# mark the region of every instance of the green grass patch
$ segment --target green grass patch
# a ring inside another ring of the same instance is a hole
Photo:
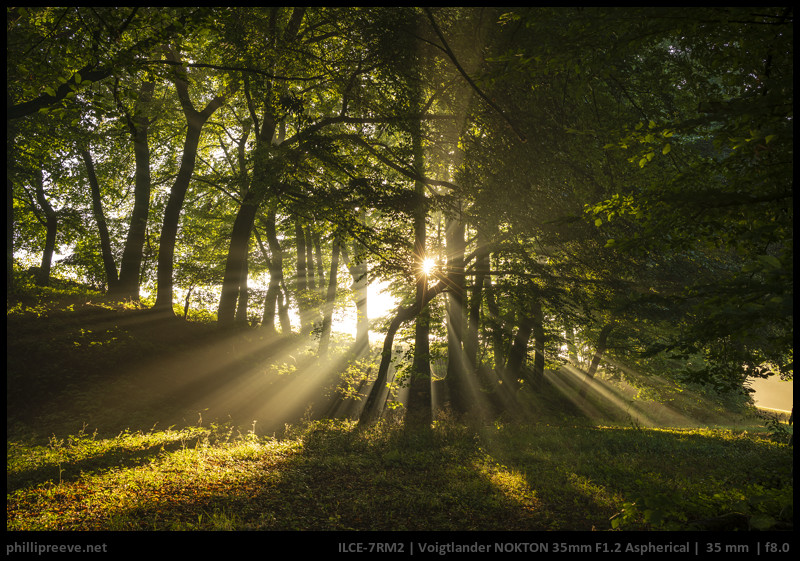
[[[791,529],[793,517],[791,449],[760,436],[716,430],[668,430],[508,425],[472,428],[445,422],[429,433],[413,435],[399,426],[383,423],[364,431],[347,421],[318,421],[292,427],[280,438],[243,434],[225,426],[126,433],[103,439],[83,433],[39,445],[10,442],[8,448],[7,530],[534,530],[691,529],[736,515],[753,529]]]

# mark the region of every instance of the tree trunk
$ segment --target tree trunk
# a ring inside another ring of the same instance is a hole
[[[281,333],[287,335],[292,332],[291,323],[289,313],[289,292],[285,285],[281,285],[282,290],[278,296],[278,311],[281,329]]]
[[[571,364],[575,366],[579,366],[579,359],[576,346],[575,339],[574,328],[570,325],[565,326],[566,336],[566,340],[569,360]]]
[[[478,368],[479,331],[480,327],[481,307],[483,299],[484,287],[489,271],[489,254],[488,247],[483,238],[479,233],[478,242],[478,247],[476,251],[476,261],[475,278],[472,293],[470,297],[468,313],[468,325],[465,337],[464,346],[467,363],[473,372]]]
[[[248,256],[248,252],[247,249],[242,260],[242,270],[240,274],[240,279],[238,299],[238,304],[236,314],[236,321],[239,323],[248,323],[248,301],[249,297],[248,282],[249,269]]]
[[[173,79],[182,109],[187,121],[187,131],[182,154],[181,164],[166,205],[160,237],[157,276],[157,294],[154,310],[173,315],[173,282],[174,256],[177,234],[182,206],[193,174],[202,127],[216,110],[224,103],[224,97],[214,97],[200,113],[194,109],[188,90],[188,83],[176,72]],[[174,62],[179,62],[176,53],[170,52],[166,57]],[[180,69],[185,72],[185,68]]]
[[[464,413],[467,409],[466,381],[465,377],[470,375],[474,366],[474,362],[470,363],[465,352],[468,345],[465,341],[466,295],[464,267],[464,254],[466,246],[465,235],[465,225],[460,219],[452,219],[447,221],[446,230],[446,235],[448,262],[448,277],[452,279],[452,287],[448,294],[447,307],[447,315],[448,357],[446,382],[449,391],[451,408],[457,413]]]
[[[378,404],[378,398],[386,384],[392,352],[393,341],[396,333],[402,324],[416,317],[420,311],[420,306],[416,304],[398,310],[397,314],[390,323],[384,341],[380,364],[376,380],[373,385],[359,420],[360,426],[368,423],[378,417],[382,404]],[[425,294],[422,308],[447,288],[447,282],[441,280]]]
[[[484,289],[486,296],[486,301],[490,319],[489,323],[491,331],[492,343],[494,359],[494,367],[497,372],[503,372],[505,365],[505,348],[504,325],[496,299],[491,279],[491,275],[487,275],[484,280]]]
[[[173,284],[174,254],[181,211],[194,167],[200,137],[201,127],[199,123],[190,123],[184,144],[181,166],[170,193],[165,210],[160,237],[157,272],[157,295],[154,309],[173,315]]]
[[[90,187],[93,215],[97,224],[100,240],[101,252],[101,256],[107,281],[107,293],[114,293],[118,280],[116,267],[112,251],[110,238],[102,204],[102,198],[97,177],[91,155],[89,150],[81,150],[81,156],[87,169],[87,175]]]
[[[306,266],[307,289],[313,293],[316,292],[317,287],[315,277],[315,262],[313,252],[313,241],[311,233],[311,227],[310,225],[304,229],[305,234]]]
[[[47,286],[49,283],[53,253],[54,255],[58,223],[57,214],[45,197],[43,175],[41,170],[36,170],[34,180],[37,201],[44,214],[44,224],[46,229],[45,244],[43,251],[41,263],[39,270],[37,274],[36,283],[40,286]]]
[[[533,321],[527,313],[523,312],[523,316],[512,344],[510,348],[505,368],[506,373],[516,381],[520,378],[522,367],[524,366],[527,355],[528,345],[533,328]]]
[[[296,295],[301,325],[301,334],[308,335],[312,329],[311,325],[308,298],[307,252],[305,233],[303,226],[299,218],[295,222],[296,256],[296,281],[295,283]]]
[[[368,299],[368,266],[365,253],[359,243],[355,241],[353,249],[353,256],[351,257],[344,251],[344,257],[353,281],[352,287],[357,316],[356,323],[356,341],[354,351],[355,356],[359,358],[365,355],[369,348],[369,334]]]
[[[194,288],[194,286],[190,286],[186,294],[184,304],[184,311],[183,318],[185,321],[188,317],[188,313],[190,306],[190,300],[191,294]]]
[[[541,301],[538,299],[533,303],[531,309],[531,314],[534,342],[534,354],[533,377],[532,381],[534,385],[541,385],[544,380],[545,357],[544,353],[545,345],[545,334],[543,322],[543,317]]]
[[[603,355],[607,348],[607,343],[608,337],[616,323],[612,321],[601,329],[598,339],[597,346],[589,367],[585,381],[578,394],[582,397],[585,396],[588,386],[589,380],[593,379]]]
[[[246,281],[245,271],[250,237],[259,204],[252,189],[245,197],[237,213],[231,232],[231,238],[227,255],[219,306],[218,311],[218,323],[223,324],[231,324],[235,319],[237,300]]]
[[[270,272],[268,289],[266,293],[261,324],[261,328],[266,331],[268,335],[274,335],[277,333],[275,327],[275,315],[278,291],[280,290],[279,285],[273,277],[273,272],[274,268],[270,254],[264,246],[263,242],[257,228],[254,226],[253,230],[259,248]]]
[[[14,227],[13,223],[14,219],[13,206],[13,183],[7,171],[7,296],[13,292],[14,285],[13,272],[13,237]]]
[[[274,332],[276,306],[278,306],[278,300],[281,295],[281,286],[283,282],[283,252],[276,231],[276,213],[274,205],[261,221],[264,226],[271,257],[269,261],[270,282],[265,303],[264,319],[262,325],[266,325],[268,329],[271,327]],[[290,330],[286,330],[282,321],[282,332],[287,335]],[[280,306],[278,310],[280,313]]]
[[[332,326],[332,318],[334,307],[338,278],[338,272],[340,248],[339,236],[335,236],[332,243],[332,247],[331,266],[326,296],[320,341],[319,354],[320,358],[324,358],[327,355]]]
[[[150,164],[150,154],[148,137],[149,127],[149,119],[142,112],[145,106],[150,103],[155,86],[154,82],[145,82],[136,105],[136,113],[130,121],[134,149],[135,165],[134,204],[120,266],[119,278],[115,288],[109,291],[118,297],[139,301],[140,276],[143,260],[143,250],[150,204],[151,185]]]
[[[431,379],[429,334],[430,314],[426,304],[426,294],[428,290],[428,278],[422,271],[422,265],[426,255],[426,233],[427,205],[424,182],[417,180],[415,184],[416,206],[414,213],[414,253],[413,257],[416,279],[415,304],[417,308],[416,318],[414,352],[410,380],[406,418],[406,427],[429,427],[432,421],[431,400]],[[412,137],[414,170],[419,177],[424,176],[425,167],[422,140],[421,122],[417,119],[413,124]],[[421,92],[417,92],[417,102],[421,101]]]

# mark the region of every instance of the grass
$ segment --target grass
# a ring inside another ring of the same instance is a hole
[[[127,432],[109,439],[83,433],[39,445],[9,442],[7,449],[7,530],[446,530],[450,531],[664,529],[691,529],[695,523],[733,513],[744,514],[755,529],[790,529],[792,522],[792,455],[786,446],[761,436],[728,431],[498,425],[469,428],[447,420],[438,422],[431,433],[409,433],[400,426],[383,423],[361,431],[350,421],[314,421],[292,427],[280,438],[243,434],[223,426]]]
[[[282,531],[540,531],[736,529],[789,530],[793,528],[793,455],[779,431],[768,431],[756,417],[751,428],[644,428],[635,423],[599,424],[577,415],[551,415],[514,422],[459,422],[441,414],[431,430],[415,431],[387,419],[365,429],[346,419],[298,419],[276,431],[258,430],[242,418],[221,421],[184,410],[175,393],[159,393],[159,387],[193,380],[197,366],[186,359],[170,363],[188,365],[184,370],[147,372],[159,383],[147,384],[119,366],[147,359],[192,355],[231,334],[207,325],[142,323],[142,312],[97,304],[58,310],[30,307],[9,311],[7,470],[7,531],[259,530]],[[248,351],[239,366],[262,360]]]

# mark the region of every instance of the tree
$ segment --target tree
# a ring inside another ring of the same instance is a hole
[[[63,272],[108,287],[111,298],[137,299],[156,287],[155,309],[171,314],[176,293],[189,320],[191,305],[221,289],[216,308],[219,324],[258,323],[268,335],[290,335],[295,311],[303,336],[319,336],[318,356],[330,354],[336,306],[342,303],[339,264],[348,266],[358,320],[353,357],[364,357],[370,344],[365,287],[375,280],[389,282],[399,303],[384,327],[383,356],[361,420],[379,416],[396,338],[408,345],[408,426],[431,426],[431,361],[447,348],[446,394],[455,413],[470,413],[487,391],[515,396],[546,391],[550,368],[583,356],[590,379],[608,358],[679,379],[743,391],[749,376],[793,375],[792,10],[788,8],[610,8],[414,8],[408,7],[8,8],[7,277],[11,281],[18,261],[36,256],[40,283]]]
[[[181,73],[186,74],[187,70],[183,68],[180,72],[176,70],[173,80],[178,98],[187,124],[187,130],[184,142],[180,168],[173,184],[164,214],[159,245],[158,268],[158,289],[154,309],[161,312],[173,313],[173,278],[175,241],[184,200],[193,172],[203,126],[211,116],[225,101],[225,95],[218,95],[212,98],[200,112],[196,110],[189,94],[189,84]],[[168,60],[180,65],[178,53],[170,49],[165,55]]]

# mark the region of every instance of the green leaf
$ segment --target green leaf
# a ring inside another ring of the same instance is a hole
[[[45,93],[46,93],[51,96],[55,97],[56,94],[54,89],[53,88],[48,86],[48,87],[45,88]]]
[[[595,226],[599,227],[600,226],[601,226],[603,222],[602,219],[598,218],[595,221]]]
[[[662,150],[662,154],[664,155],[668,154],[671,150],[671,146],[670,144],[666,144],[663,148]]]
[[[769,135],[765,137],[765,142],[768,144],[776,138],[778,136],[773,134],[774,135]]]

